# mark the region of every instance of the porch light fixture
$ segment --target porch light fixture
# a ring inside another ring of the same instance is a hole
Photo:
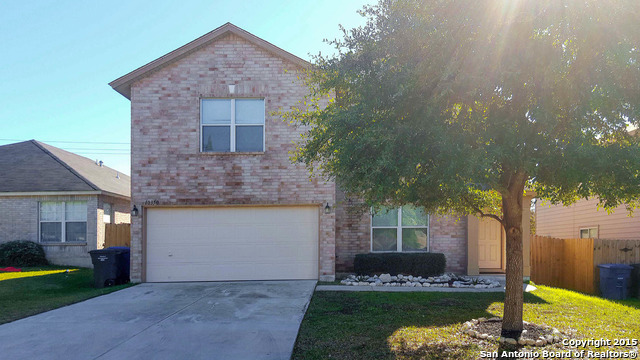
[[[131,213],[132,216],[137,217],[139,215],[139,211],[135,204],[134,203]]]
[[[328,202],[327,202],[324,208],[324,213],[326,214],[330,214],[331,212],[331,207]]]
[[[229,84],[228,87],[228,89],[230,94],[234,94],[235,92],[235,86],[237,85],[233,84]]]

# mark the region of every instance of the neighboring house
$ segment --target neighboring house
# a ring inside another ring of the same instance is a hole
[[[40,243],[44,248],[48,260],[54,264],[93,267],[88,251],[104,247],[105,223],[130,223],[130,178],[95,161],[37,141],[32,140],[23,142],[0,146],[0,242],[16,240],[27,240]]]
[[[619,239],[640,240],[640,217],[636,215],[632,217],[624,206],[619,206],[610,214],[603,208],[598,209],[598,199],[583,199],[570,206],[552,205],[542,203],[536,206],[536,235],[560,238],[588,238]]]
[[[375,251],[428,251],[445,253],[449,270],[459,273],[500,272],[504,269],[504,235],[498,222],[468,217],[427,216],[419,210],[408,207],[375,217],[350,211],[350,203],[333,182],[311,177],[303,165],[291,163],[290,154],[304,129],[291,126],[273,112],[295,108],[308,91],[301,79],[303,70],[309,63],[231,24],[227,24],[109,83],[115,90],[131,101],[132,167],[132,201],[141,214],[132,217],[131,268],[133,282],[281,279],[334,279],[336,272],[352,272],[354,254]],[[529,221],[525,223],[525,276],[529,271]],[[527,198],[523,219],[530,218]]]

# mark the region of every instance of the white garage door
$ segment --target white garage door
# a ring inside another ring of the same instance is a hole
[[[146,281],[151,282],[246,280],[305,279],[318,279],[318,207],[220,207],[216,208],[163,208],[147,209],[146,254]]]

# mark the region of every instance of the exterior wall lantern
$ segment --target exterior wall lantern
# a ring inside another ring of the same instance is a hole
[[[324,213],[326,214],[330,214],[331,212],[331,207],[328,202],[327,202],[324,208]]]
[[[134,203],[131,213],[132,216],[137,217],[139,215],[139,211],[135,204]]]

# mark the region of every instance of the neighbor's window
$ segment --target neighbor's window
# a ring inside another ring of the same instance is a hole
[[[594,228],[584,228],[580,229],[580,238],[598,238],[598,228],[596,227],[592,227]]]
[[[264,136],[265,110],[264,99],[201,99],[201,151],[206,152],[264,152]]]
[[[112,215],[112,204],[108,203],[103,203],[103,211],[104,213],[103,218],[103,222],[107,224],[111,223]]]
[[[382,209],[372,215],[371,250],[375,252],[412,251],[428,251],[428,240],[429,228],[428,230],[429,217],[423,209],[408,205],[400,208],[390,209]]]
[[[69,202],[40,202],[40,242],[86,242],[87,224],[87,202],[71,201]]]

